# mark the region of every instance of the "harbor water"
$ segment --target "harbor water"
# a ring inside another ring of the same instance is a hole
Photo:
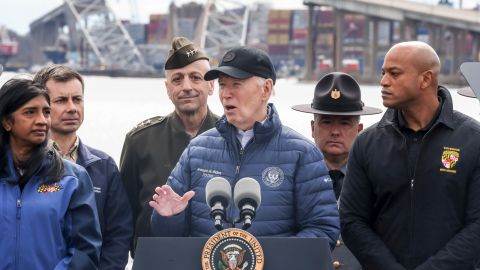
[[[125,136],[136,124],[150,117],[169,114],[174,109],[167,95],[163,79],[155,78],[131,78],[92,76],[85,76],[85,120],[79,132],[80,137],[87,144],[100,149],[111,155],[118,164]],[[296,79],[278,79],[275,86],[275,94],[271,99],[279,112],[282,122],[312,140],[310,128],[310,120],[313,119],[313,115],[292,110],[291,106],[304,103],[311,103],[316,82],[301,82]],[[477,99],[464,97],[457,94],[455,90],[451,90],[455,109],[464,113],[480,121],[480,105]],[[362,99],[366,105],[385,109],[382,104],[379,85],[362,85]],[[209,105],[212,111],[220,115],[223,111],[218,95],[218,86],[216,83],[214,93],[209,99]],[[361,120],[366,128],[381,119],[382,114],[370,116],[362,116]],[[12,73],[4,73],[0,78],[0,85],[16,74]]]
[[[85,76],[85,120],[79,132],[80,137],[87,144],[104,151],[112,156],[118,164],[125,135],[138,123],[148,118],[159,115],[165,115],[173,111],[173,107],[167,95],[163,79],[153,78],[119,78],[96,76]],[[300,82],[295,79],[278,79],[275,86],[275,94],[271,99],[279,112],[282,123],[296,130],[307,138],[313,141],[311,137],[310,122],[313,118],[312,114],[303,113],[292,110],[290,106],[311,102],[316,82]],[[477,99],[460,96],[452,88],[451,93],[455,109],[464,113],[480,121],[480,106]],[[379,85],[362,85],[362,100],[368,106],[373,106],[385,109],[382,104]],[[209,99],[209,105],[212,111],[221,115],[223,111],[218,95],[218,85],[215,85],[215,92]],[[361,120],[365,128],[377,122],[383,114],[368,116],[362,116]],[[18,75],[13,73],[4,73],[0,78],[0,85],[13,76]],[[131,258],[126,268],[131,270],[132,262]]]

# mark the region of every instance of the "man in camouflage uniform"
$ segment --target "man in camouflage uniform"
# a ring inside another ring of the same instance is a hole
[[[175,111],[166,116],[157,116],[146,120],[140,123],[127,134],[120,159],[120,168],[122,179],[126,188],[134,216],[135,234],[132,249],[132,255],[138,237],[151,237],[150,222],[152,210],[148,204],[152,197],[156,186],[161,186],[165,183],[181,154],[192,138],[213,127],[218,117],[210,111],[207,105],[207,97],[213,93],[213,81],[204,81],[203,76],[210,69],[209,60],[205,53],[184,37],[178,37],[173,40],[171,49],[165,65],[165,84],[168,95],[175,107]]]

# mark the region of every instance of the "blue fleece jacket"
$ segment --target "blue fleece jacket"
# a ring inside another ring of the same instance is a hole
[[[91,181],[85,169],[68,161],[64,161],[65,171],[63,176],[58,182],[51,184],[44,184],[45,179],[36,175],[29,179],[21,192],[18,184],[11,153],[7,153],[8,165],[0,174],[0,270],[63,269],[96,269],[99,261],[101,242],[101,235],[96,206]],[[49,160],[47,160],[39,171],[49,166]]]

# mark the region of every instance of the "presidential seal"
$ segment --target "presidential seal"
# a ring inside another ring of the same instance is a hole
[[[252,235],[246,231],[240,229],[233,228],[220,231],[210,237],[203,248],[202,257],[202,270],[263,270],[264,260],[263,250],[257,239]]]
[[[274,188],[279,186],[283,183],[284,179],[284,173],[281,168],[277,167],[267,167],[262,173],[262,179],[265,184],[266,185]]]

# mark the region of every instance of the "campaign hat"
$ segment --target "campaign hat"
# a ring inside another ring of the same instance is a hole
[[[188,39],[184,37],[175,37],[172,42],[172,46],[169,52],[167,60],[165,63],[165,70],[176,69],[181,68],[201,59],[210,60],[207,56],[204,51],[199,48]]]
[[[210,70],[204,75],[204,79],[208,81],[216,79],[220,76],[221,73],[237,79],[246,79],[255,76],[267,79],[272,79],[275,85],[276,75],[275,69],[270,58],[266,52],[262,50],[244,46],[238,46],[227,51],[223,57],[219,66]]]
[[[293,106],[292,109],[303,112],[316,114],[335,115],[368,115],[381,113],[383,111],[378,108],[365,106],[361,98],[361,92],[360,87],[356,80],[351,76],[342,72],[331,72],[322,77],[316,85],[313,99],[311,104],[302,104]]]

